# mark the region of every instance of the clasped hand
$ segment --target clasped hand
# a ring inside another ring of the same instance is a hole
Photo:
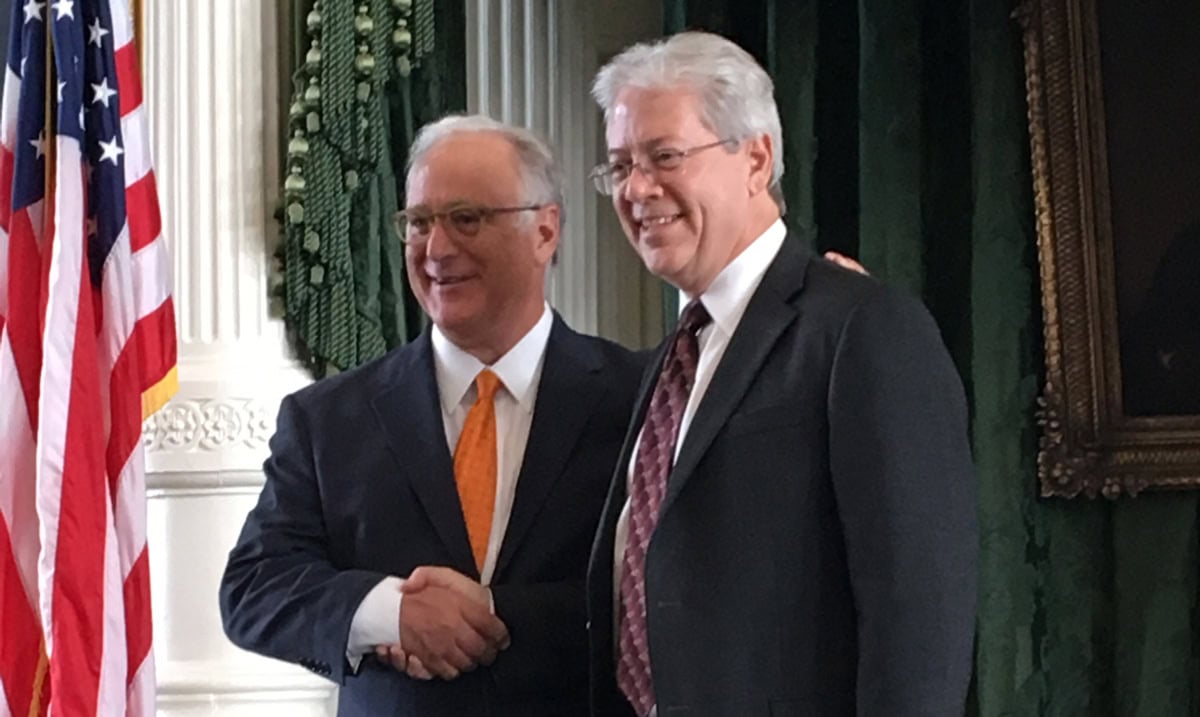
[[[404,596],[400,613],[400,643],[396,645],[380,645],[375,649],[378,658],[414,678],[427,680],[435,677],[450,680],[481,665],[491,665],[500,650],[508,649],[509,639],[507,628],[491,611],[491,597],[487,588],[450,568],[429,566],[422,566],[413,571],[404,582],[401,590]]]

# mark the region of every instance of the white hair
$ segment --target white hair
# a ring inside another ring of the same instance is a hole
[[[534,133],[524,128],[513,126],[480,114],[472,115],[449,115],[426,125],[419,131],[409,150],[406,166],[406,193],[413,168],[423,163],[426,154],[437,144],[452,135],[466,133],[496,133],[505,138],[515,149],[519,162],[519,172],[524,184],[525,200],[541,204],[556,204],[559,208],[560,227],[565,217],[563,173],[548,145]]]
[[[767,134],[770,138],[773,152],[773,163],[769,191],[782,212],[786,208],[780,184],[784,172],[782,126],[773,94],[773,82],[767,73],[750,54],[731,41],[715,34],[689,31],[651,42],[635,44],[625,49],[602,68],[597,75],[592,88],[593,97],[604,111],[606,122],[611,120],[611,112],[621,91],[628,87],[653,90],[686,89],[695,93],[701,104],[701,118],[705,125],[721,139],[742,140]]]

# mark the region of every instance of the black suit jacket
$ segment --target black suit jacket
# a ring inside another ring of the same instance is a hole
[[[509,628],[512,646],[492,664],[449,682],[412,680],[368,656],[355,675],[344,657],[352,617],[363,597],[386,575],[404,576],[420,565],[445,565],[478,580],[458,499],[438,399],[429,333],[361,368],[308,386],[283,401],[265,470],[266,484],[230,556],[219,594],[224,627],[231,640],[243,648],[302,665],[340,684],[339,715],[556,715],[586,713],[587,671],[584,583],[588,552],[645,360],[614,344],[572,332],[556,315],[548,343],[529,436],[510,519],[492,581],[496,612]]]
[[[974,483],[963,389],[935,325],[919,302],[818,258],[789,237],[753,296],[684,438],[646,558],[646,595],[651,660],[659,717],[682,715],[962,715],[971,667],[976,591],[977,536]],[[666,345],[645,374],[635,414],[610,491],[591,560],[588,595],[594,711],[598,714],[628,714],[614,679],[612,575],[615,524],[624,503],[630,455]]]

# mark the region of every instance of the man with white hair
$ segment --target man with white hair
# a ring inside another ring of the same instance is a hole
[[[961,715],[970,678],[976,597],[977,532],[974,483],[963,389],[934,323],[918,300],[810,254],[806,237],[789,236],[781,220],[782,131],[769,76],[744,50],[716,35],[691,32],[628,48],[599,71],[593,93],[604,111],[608,159],[592,173],[598,188],[611,199],[630,242],[650,270],[680,289],[688,299],[677,326],[647,369],[590,560],[588,597],[594,714],[681,715]]]
[[[559,242],[562,207],[561,174],[547,146],[527,132],[483,117],[448,117],[422,129],[411,150],[403,212],[397,218],[411,286],[433,324],[418,339],[363,367],[318,382],[284,399],[264,469],[267,481],[229,559],[219,595],[225,630],[236,645],[302,665],[340,684],[339,715],[550,716],[587,712],[587,640],[583,583],[590,546],[644,361],[613,343],[575,333],[548,307],[544,294],[546,273]]]

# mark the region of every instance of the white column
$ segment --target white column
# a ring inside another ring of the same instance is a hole
[[[251,655],[231,646],[221,630],[217,601],[218,583],[228,552],[263,482],[261,468],[280,398],[309,380],[288,356],[282,322],[270,313],[268,270],[279,229],[273,217],[279,184],[279,112],[285,105],[278,85],[279,31],[278,3],[234,0],[174,0],[147,4],[144,31],[146,99],[166,238],[173,249],[179,349],[180,391],[166,408],[147,422],[144,432],[149,474],[149,539],[160,714],[331,715],[333,685],[293,666]]]
[[[548,295],[550,302],[575,330],[606,336],[630,346],[654,345],[661,337],[661,292],[628,246],[606,198],[598,196],[586,174],[603,158],[600,114],[589,94],[595,72],[615,47],[658,33],[662,16],[657,4],[634,0],[609,0],[604,3],[545,0],[467,0],[467,109],[532,129],[547,139],[563,167],[566,183],[566,220],[557,264],[549,278]]]
[[[601,258],[594,237],[595,196],[586,183],[586,173],[594,162],[596,139],[595,113],[587,94],[585,76],[589,74],[590,36],[584,29],[590,3],[556,2],[549,0],[468,0],[466,7],[468,110],[532,129],[549,142],[561,162],[566,177],[565,208],[566,221],[556,267],[551,273],[548,291],[550,302],[574,329],[596,334],[600,326],[596,267]]]

